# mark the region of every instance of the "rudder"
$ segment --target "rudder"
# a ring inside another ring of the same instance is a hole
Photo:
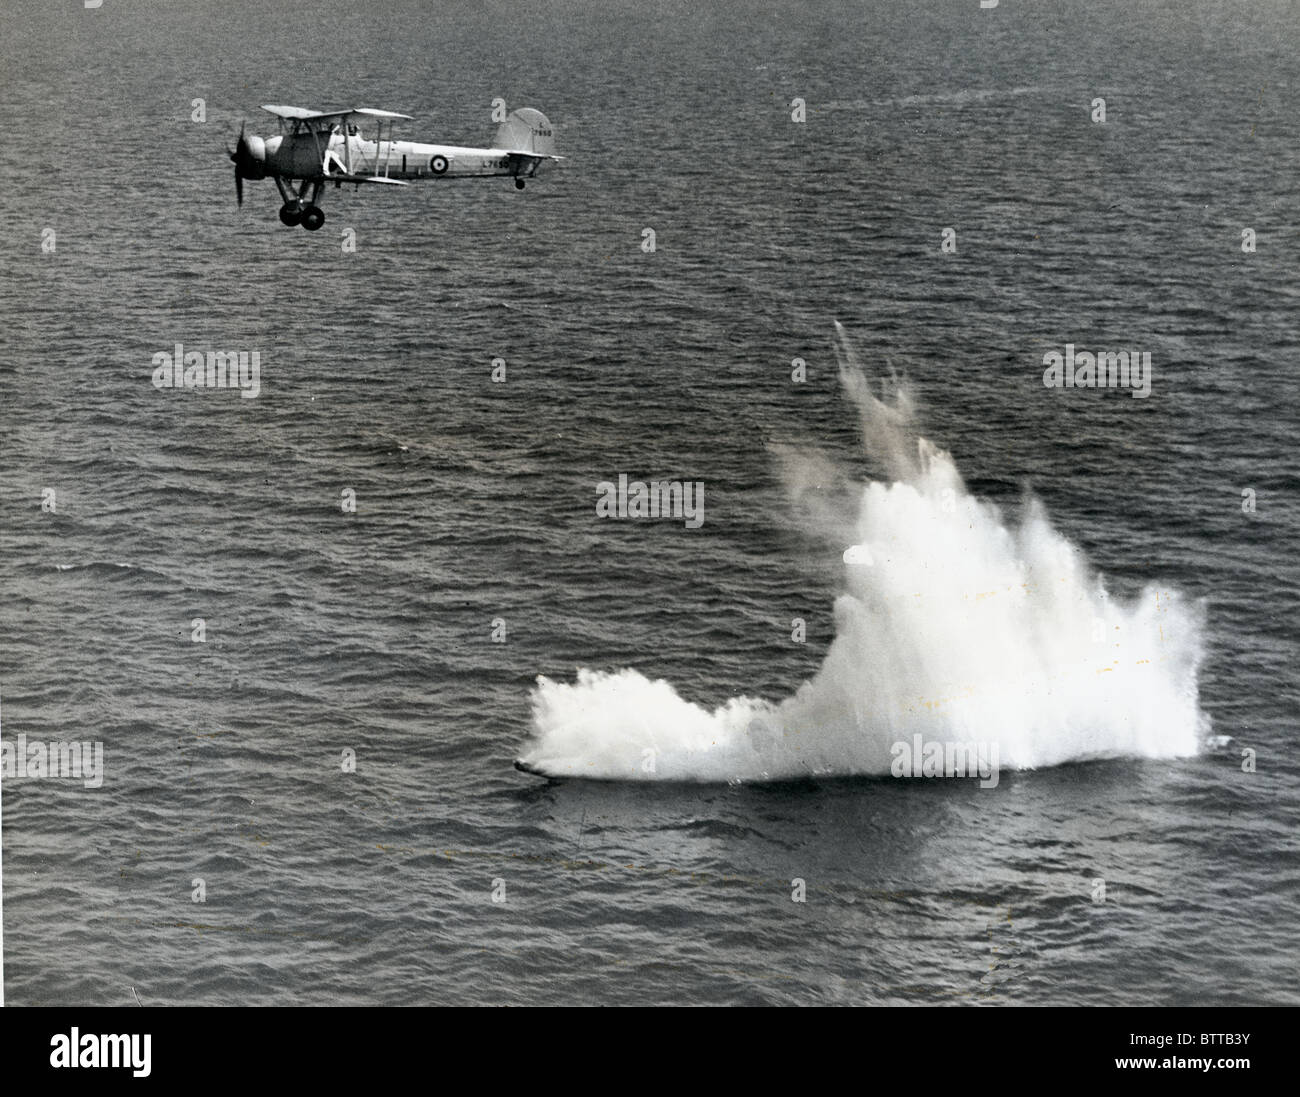
[[[499,127],[495,139],[494,147],[508,151],[529,153],[542,156],[554,155],[554,139],[552,125],[542,112],[533,108],[521,108],[512,112]]]

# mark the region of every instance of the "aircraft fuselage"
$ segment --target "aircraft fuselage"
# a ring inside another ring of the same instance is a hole
[[[382,175],[399,180],[504,176],[532,177],[538,163],[507,155],[509,150],[474,148],[405,141],[381,141],[367,140],[357,135],[300,133],[266,138],[265,143],[265,166],[268,173],[291,179],[318,181],[346,172],[358,175]],[[328,156],[330,171],[323,170]]]

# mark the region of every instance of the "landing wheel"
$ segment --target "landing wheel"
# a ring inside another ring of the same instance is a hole
[[[515,178],[515,185],[516,189],[521,190],[525,189],[525,182],[523,179]]]
[[[319,207],[309,204],[302,209],[301,216],[301,226],[310,231],[315,231],[321,228],[326,220],[325,215]]]
[[[300,223],[303,217],[304,210],[295,203],[287,203],[281,207],[279,214],[279,218],[284,225],[289,226],[294,226]]]

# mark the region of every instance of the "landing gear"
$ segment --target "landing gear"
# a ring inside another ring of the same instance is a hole
[[[286,226],[300,225],[309,231],[318,231],[325,223],[325,215],[317,204],[325,188],[325,184],[322,180],[311,183],[311,199],[307,200],[308,180],[303,180],[295,194],[291,186],[287,187],[279,176],[275,176],[275,182],[285,202],[279,212],[279,219]]]
[[[515,178],[515,185],[516,189],[521,190],[525,189],[525,181],[520,178]]]

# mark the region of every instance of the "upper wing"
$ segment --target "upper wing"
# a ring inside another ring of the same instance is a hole
[[[348,112],[323,112],[307,110],[299,107],[279,105],[264,105],[260,108],[285,120],[306,120],[333,117],[338,117]]]
[[[354,115],[358,115],[378,118],[383,119],[403,119],[410,120],[413,116],[390,111],[371,108],[353,108],[349,113]]]
[[[260,108],[283,119],[303,121],[329,119],[338,119],[354,116],[359,116],[383,119],[409,119],[413,116],[400,113],[370,108],[351,108],[333,111],[314,111],[294,106],[276,105],[264,105]]]

